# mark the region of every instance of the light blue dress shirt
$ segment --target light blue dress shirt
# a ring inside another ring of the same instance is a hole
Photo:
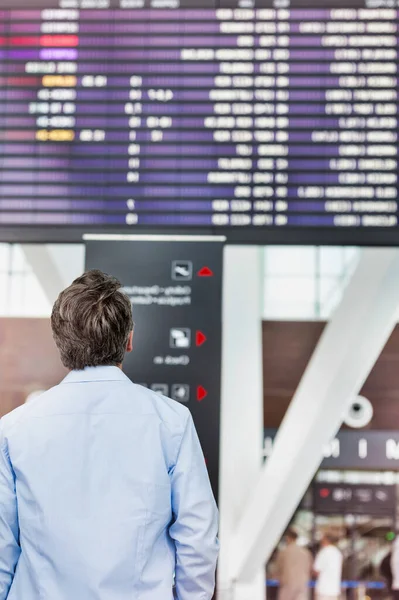
[[[0,600],[172,600],[175,573],[177,599],[182,600],[208,600],[212,599],[218,550],[217,531],[217,511],[201,449],[190,413],[185,407],[134,384],[116,367],[98,367],[70,373],[61,384],[3,418],[0,425]]]

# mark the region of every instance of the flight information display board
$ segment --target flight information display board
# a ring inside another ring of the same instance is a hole
[[[79,231],[114,231],[223,232],[233,241],[398,244],[397,88],[399,2],[393,0],[302,0],[30,0],[3,0],[0,9],[0,237],[39,238],[73,239]]]

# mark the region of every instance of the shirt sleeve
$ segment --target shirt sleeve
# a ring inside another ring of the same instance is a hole
[[[323,553],[321,550],[317,555],[314,564],[314,570],[316,573],[320,573],[322,571],[323,567]]]
[[[174,540],[176,548],[176,590],[177,600],[211,600],[214,594],[216,565],[219,551],[218,532],[218,512],[212,491],[206,466],[200,444],[191,415],[187,422],[176,465],[171,473],[172,491],[172,505],[174,521],[170,529],[170,536]]]
[[[19,531],[17,504],[15,485],[15,477],[10,460],[1,422],[0,423],[0,600],[5,600],[8,596],[13,580],[16,567],[20,556]]]

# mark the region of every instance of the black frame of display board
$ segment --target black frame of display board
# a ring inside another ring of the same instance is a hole
[[[278,227],[268,228],[246,227],[216,228],[175,228],[157,227],[153,228],[129,227],[92,227],[60,226],[56,227],[46,226],[23,226],[17,227],[0,227],[0,243],[82,243],[84,234],[135,235],[186,235],[226,236],[226,244],[237,245],[296,245],[339,246],[394,247],[399,246],[399,228],[300,228],[282,228]]]

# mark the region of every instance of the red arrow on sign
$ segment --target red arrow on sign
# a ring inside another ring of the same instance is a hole
[[[196,334],[196,346],[199,347],[203,345],[207,340],[207,336],[202,332],[201,331],[197,331]]]
[[[210,277],[214,276],[214,273],[209,267],[205,266],[198,272],[198,276],[201,277]]]
[[[198,386],[197,389],[197,400],[200,402],[206,398],[208,394],[207,390],[202,386]]]

